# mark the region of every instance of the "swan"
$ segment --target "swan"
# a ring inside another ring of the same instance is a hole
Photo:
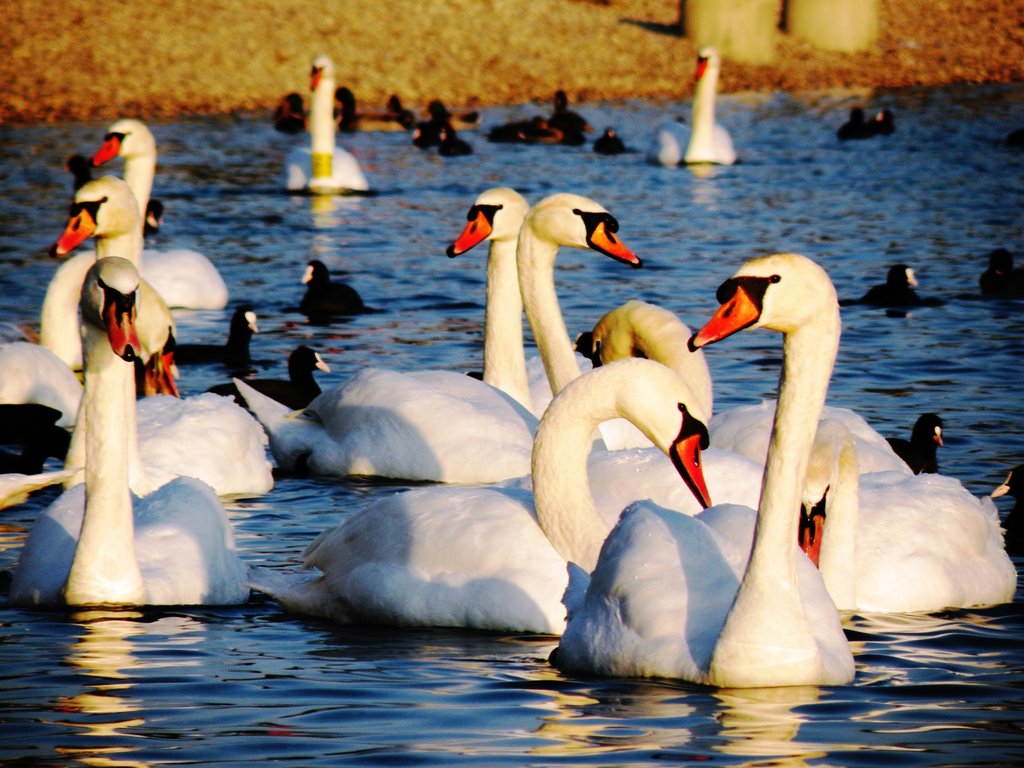
[[[45,347],[25,341],[14,341],[0,345],[0,403],[9,404],[34,403],[51,407],[61,412],[61,417],[55,422],[57,426],[67,428],[74,426],[81,397],[82,385],[66,362]]]
[[[825,271],[810,260],[792,253],[750,259],[717,293],[723,305],[690,342],[698,349],[747,327],[765,327],[783,333],[785,352],[779,399],[758,510],[722,504],[691,518],[641,505],[627,509],[605,541],[590,580],[582,570],[574,567],[566,597],[569,620],[554,658],[559,667],[613,676],[660,676],[725,687],[845,684],[854,678],[854,662],[835,607],[818,572],[797,547],[797,514],[815,433],[838,347],[840,322],[836,293]]]
[[[0,474],[0,509],[4,509],[24,502],[32,492],[63,482],[69,477],[70,473],[64,470],[53,470],[34,474],[9,473]]]
[[[678,467],[693,461],[704,432],[700,415],[685,406],[690,392],[670,370],[649,360],[625,360],[577,378],[555,398],[538,427],[532,460],[533,492],[519,487],[432,487],[413,490],[382,498],[316,539],[305,551],[304,569],[315,569],[315,576],[253,569],[254,587],[272,595],[288,610],[324,617],[341,623],[364,622],[394,625],[451,626],[491,630],[560,634],[565,624],[560,597],[566,586],[566,558],[587,562],[594,558],[619,509],[603,519],[589,491],[585,461],[591,447],[591,434],[599,421],[621,415],[635,421]],[[697,484],[692,492],[705,499],[708,491]]]
[[[737,159],[729,132],[715,120],[715,98],[721,63],[718,51],[710,46],[699,50],[695,75],[696,84],[691,117],[692,129],[688,131],[679,121],[667,122],[660,126],[647,155],[650,162],[667,166],[686,164],[709,164],[732,165]]]
[[[141,248],[141,228],[137,203],[127,183],[110,175],[84,184],[78,191],[64,232],[51,249],[52,254],[62,258],[91,236],[96,238],[95,254],[84,251],[66,260],[58,270],[48,287],[41,313],[40,343],[74,368],[81,365],[81,339],[77,326],[77,304],[84,276],[94,261],[111,256],[126,258],[138,266]],[[139,291],[140,315],[137,325],[142,346],[141,355],[146,364],[146,392],[177,394],[172,371],[163,354],[174,329],[174,321],[164,299],[144,280]]]
[[[975,499],[953,478],[918,479],[886,441],[852,410],[825,406],[818,427],[801,501],[811,523],[820,522],[813,510],[823,508],[827,525],[824,533],[817,527],[800,540],[811,559],[820,566],[826,586],[839,609],[882,611],[934,610],[1005,602],[1015,583],[1003,552],[997,521],[987,503]],[[639,354],[666,364],[682,376],[690,376],[691,391],[701,392],[707,368],[679,351],[690,330],[670,311],[633,300],[607,313],[595,326],[591,337],[597,364]],[[722,463],[722,454],[739,453],[760,469],[764,466],[775,406],[767,402],[757,406],[741,406],[713,417],[709,423],[712,449],[704,453],[703,469],[712,497],[742,503],[750,468]],[[603,483],[594,492],[614,497],[617,485],[629,487],[631,475],[602,468],[591,473]],[[641,478],[660,505],[686,512],[680,501],[659,495],[667,485],[664,477],[645,471]],[[631,467],[635,477],[639,471],[634,457]],[[592,464],[603,457],[595,452]]]
[[[334,67],[330,58],[319,54],[312,62],[310,82],[311,97],[308,123],[311,139],[311,146],[293,149],[287,157],[284,172],[284,187],[290,191],[305,191],[315,194],[339,194],[369,192],[369,184],[357,161],[350,153],[335,145],[334,95],[335,89]]]
[[[206,395],[182,401],[175,397],[144,398],[138,405],[142,453],[132,467],[132,488],[140,494],[177,475],[198,477],[223,495],[262,494],[273,486],[272,472],[265,454],[265,436],[256,421],[228,398]],[[85,184],[77,194],[73,216],[55,249],[61,253],[94,235],[97,241],[96,256],[85,254],[92,262],[117,255],[135,263],[141,246],[137,204],[126,182],[109,176]],[[138,302],[138,334],[143,338],[143,318],[147,318],[149,343],[160,350],[150,356],[147,392],[178,395],[171,371],[175,369],[169,331],[174,323],[160,297],[141,281]],[[77,469],[76,478],[80,478],[84,460],[86,426],[81,422],[81,408],[66,462],[68,468]],[[72,320],[78,315],[71,310],[66,310]],[[147,477],[143,462],[152,477]]]
[[[133,356],[140,345],[134,326],[138,272],[130,261],[114,257],[99,259],[86,275],[81,302],[85,356],[85,387],[83,402],[90,426],[86,441],[86,481],[63,493],[37,520],[19,557],[11,587],[11,603],[29,605],[64,603],[70,605],[109,604],[236,604],[247,600],[246,571],[236,552],[226,512],[212,489],[193,478],[180,478],[141,498],[131,496],[128,478],[131,444],[135,437]]]
[[[269,435],[272,452],[280,467],[292,472],[298,469],[325,476],[370,475],[440,482],[494,482],[527,474],[536,418],[510,396],[484,382],[449,371],[395,372],[367,367],[344,383],[322,393],[297,417],[236,379],[236,386]],[[615,236],[619,223],[601,206],[589,198],[564,193],[552,195],[533,206],[525,218],[517,249],[519,276],[527,313],[550,380],[562,387],[580,373],[557,302],[553,281],[553,265],[560,245],[589,248],[637,267],[641,261]]]
[[[228,303],[228,289],[217,269],[207,257],[193,249],[177,248],[162,251],[146,247],[142,254],[141,270],[143,279],[153,286],[170,307],[192,309],[223,309]],[[98,167],[117,157],[124,158],[124,178],[135,195],[143,221],[148,219],[157,158],[156,140],[143,121],[127,118],[116,121],[108,130],[100,147],[93,155],[92,163]]]

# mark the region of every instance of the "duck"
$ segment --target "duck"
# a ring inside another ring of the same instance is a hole
[[[289,354],[288,361],[288,379],[258,378],[245,379],[247,385],[277,402],[293,410],[305,408],[322,390],[312,375],[314,371],[319,370],[329,374],[330,369],[318,353],[308,346],[300,345]],[[244,403],[234,382],[212,386],[207,392],[233,397],[240,403]]]
[[[405,373],[366,367],[341,384],[326,390],[297,415],[236,380],[236,386],[268,433],[275,460],[284,471],[304,471],[321,476],[368,475],[435,482],[489,483],[527,475],[537,418],[513,398],[491,385],[457,372],[424,370]],[[636,267],[641,260],[617,238],[618,221],[595,200],[562,192],[540,201],[528,211],[517,246],[518,268],[526,312],[555,392],[580,373],[558,306],[553,283],[553,265],[560,245],[592,250]]]
[[[227,305],[229,293],[225,281],[209,258],[194,249],[183,248],[157,249],[151,247],[143,249],[141,265],[143,278],[156,289],[169,307],[185,309],[222,309]],[[117,157],[124,159],[124,177],[136,198],[143,226],[160,217],[150,205],[157,160],[156,140],[146,124],[137,119],[126,118],[117,121],[110,126],[99,149],[92,155],[92,164],[98,168]]]
[[[857,304],[865,304],[878,307],[895,308],[903,308],[919,306],[935,306],[942,305],[942,301],[931,297],[923,298],[913,289],[919,285],[913,269],[907,265],[902,263],[890,266],[886,275],[886,283],[873,286],[858,300],[841,300],[841,306]]]
[[[441,127],[439,136],[438,153],[442,156],[448,157],[465,156],[473,153],[472,146],[467,142],[459,137],[453,128],[449,124]]]
[[[1024,296],[1024,271],[1014,269],[1014,254],[1005,248],[998,248],[991,251],[988,257],[988,267],[979,278],[979,286],[982,294],[989,296]]]
[[[215,492],[198,480],[181,477],[138,499],[129,489],[129,463],[135,438],[134,357],[140,346],[134,323],[139,276],[134,264],[117,256],[97,260],[86,274],[81,301],[85,370],[84,410],[89,414],[85,481],[66,491],[38,517],[19,556],[11,585],[10,602],[16,605],[145,605],[238,604],[247,601],[246,569],[238,555],[227,514]]]
[[[609,127],[594,141],[593,148],[596,153],[608,156],[620,154],[627,152],[627,148],[622,140],[613,127]]]
[[[915,474],[938,473],[937,448],[943,446],[942,430],[943,424],[941,417],[934,413],[924,413],[916,420],[909,440],[902,438],[888,438],[889,443],[897,454]]]
[[[241,305],[234,310],[231,317],[227,339],[224,344],[204,344],[196,343],[184,344],[174,343],[174,364],[221,363],[232,368],[243,368],[251,364],[250,342],[253,335],[259,332],[256,313],[250,305]]]
[[[630,418],[646,431],[658,449],[680,467],[692,461],[703,433],[699,415],[686,406],[687,389],[669,369],[651,361],[635,359],[621,361],[577,378],[555,398],[541,421],[532,450],[532,490],[514,485],[420,488],[382,498],[319,536],[304,552],[303,569],[313,573],[286,574],[262,569],[254,570],[253,586],[275,598],[286,610],[321,617],[340,623],[362,622],[395,626],[446,626],[486,630],[560,634],[564,627],[564,611],[560,602],[567,580],[566,560],[594,558],[617,512],[608,521],[600,515],[589,490],[586,467],[593,429],[600,421],[614,416]],[[696,486],[691,492],[704,495],[707,490]]]
[[[748,260],[719,290],[720,309],[691,339],[691,348],[700,349],[747,327],[765,327],[784,334],[785,351],[779,401],[757,510],[733,505],[710,506],[697,516],[678,515],[644,505],[627,508],[605,540],[592,570],[585,561],[572,566],[566,595],[567,625],[552,660],[559,668],[608,676],[664,677],[720,687],[750,688],[801,685],[843,685],[855,678],[854,661],[836,609],[820,574],[797,547],[798,508],[815,432],[838,348],[839,312],[834,289],[825,271],[811,260],[795,254],[780,254]],[[699,462],[684,467],[698,483]]]
[[[563,89],[557,89],[553,96],[553,112],[547,121],[549,128],[558,131],[562,134],[560,142],[569,145],[580,145],[585,143],[585,134],[592,131],[590,124],[584,117],[569,109],[569,103],[567,95]]]
[[[1014,506],[1003,521],[1003,525],[1005,529],[1005,547],[1008,554],[1013,555],[1019,555],[1024,554],[1024,503],[1024,463],[1014,467],[1009,473],[1004,481],[991,492],[991,498],[995,499],[1004,496],[1009,496],[1015,500]]]
[[[318,55],[313,59],[310,77],[310,108],[307,122],[311,138],[310,146],[294,148],[285,159],[283,186],[288,191],[330,195],[363,194],[370,192],[370,186],[356,157],[335,144],[336,125],[334,115],[335,74],[333,62],[327,55]]]
[[[272,120],[275,130],[288,134],[303,133],[306,129],[307,116],[302,96],[297,92],[290,92],[281,98],[273,113]]]
[[[346,86],[341,86],[335,92],[335,104],[338,130],[345,132],[368,131],[398,131],[411,129],[415,123],[415,117],[411,111],[403,108],[397,96],[390,96],[387,110],[383,112],[359,112],[354,92]]]
[[[65,260],[49,283],[41,312],[40,344],[73,368],[81,367],[82,351],[75,307],[84,277],[93,261],[116,255],[138,264],[141,259],[141,234],[140,211],[130,185],[114,176],[105,176],[85,184],[78,190],[65,230],[51,248],[51,255],[63,258],[91,236],[96,240],[95,253],[83,251]],[[175,325],[169,308],[155,289],[143,280],[140,290],[140,313],[138,328],[143,346],[138,355],[145,367],[143,390],[148,393],[178,394],[167,350]]]
[[[308,262],[302,281],[307,287],[299,306],[299,311],[311,317],[323,317],[359,314],[370,311],[354,288],[345,283],[332,281],[329,270],[322,261],[315,259]]]
[[[696,82],[691,118],[692,129],[688,130],[679,120],[668,121],[660,126],[647,153],[649,162],[666,166],[701,164],[732,165],[738,160],[728,130],[715,121],[715,99],[721,64],[720,56],[714,47],[704,47],[698,52],[696,69],[694,78]]]
[[[874,130],[867,120],[865,112],[861,106],[851,108],[848,120],[838,129],[836,134],[838,139],[843,141],[869,138],[873,135]]]

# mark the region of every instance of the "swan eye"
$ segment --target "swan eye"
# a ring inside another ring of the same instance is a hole
[[[773,274],[769,279],[771,283],[779,283],[782,279],[780,275],[777,274]]]

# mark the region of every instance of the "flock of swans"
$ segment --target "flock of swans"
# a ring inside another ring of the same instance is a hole
[[[489,248],[482,373],[478,378],[447,370],[399,371],[369,366],[323,392],[312,382],[307,406],[297,407],[275,388],[232,382],[245,406],[215,394],[175,398],[175,327],[171,307],[225,307],[228,293],[210,261],[196,252],[171,258],[142,248],[142,223],[155,171],[155,140],[139,120],[114,123],[92,162],[124,157],[124,180],[107,175],[81,186],[53,253],[69,257],[56,272],[42,309],[41,345],[22,342],[0,346],[0,365],[23,390],[5,397],[50,404],[74,430],[63,471],[53,477],[68,488],[37,518],[15,568],[9,599],[16,604],[224,605],[245,602],[254,588],[273,596],[285,609],[338,621],[545,633],[561,637],[551,661],[562,668],[615,676],[662,676],[727,687],[845,684],[855,676],[855,659],[843,631],[841,611],[930,611],[1011,601],[1017,581],[994,505],[940,474],[915,475],[858,413],[825,405],[840,340],[840,305],[825,269],[804,256],[788,253],[749,259],[718,289],[719,308],[696,333],[663,308],[635,300],[610,311],[574,344],[560,311],[553,272],[561,247],[583,249],[636,268],[641,262],[619,236],[616,217],[591,198],[560,192],[531,204],[515,190],[499,186],[480,193],[447,253],[453,259],[486,242]],[[264,494],[274,485],[266,447],[281,470],[334,478],[367,475],[433,483],[379,499],[309,543],[299,572],[246,566],[237,553],[221,497]],[[705,350],[735,334],[760,327],[781,334],[784,353],[777,400],[716,413]],[[328,98],[335,92],[330,59],[318,56],[313,65],[309,149],[287,165],[285,187],[319,192],[366,191],[369,185],[335,145]],[[729,136],[712,119],[718,55],[702,50],[689,148],[683,154],[670,129],[659,132],[658,162],[733,162]],[[256,316],[246,307],[235,314],[240,334],[256,331]],[[524,343],[524,313],[537,349],[529,359]],[[325,365],[308,349],[307,370]]]

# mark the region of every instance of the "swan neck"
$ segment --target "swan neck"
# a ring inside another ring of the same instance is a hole
[[[135,553],[132,498],[128,482],[128,469],[132,443],[135,439],[134,368],[113,353],[104,333],[87,325],[84,340],[85,369],[82,414],[88,427],[85,437],[86,463],[85,468],[86,500],[80,535],[64,592],[67,604],[123,603],[136,604],[145,602],[145,589]]]
[[[718,74],[717,69],[710,67],[698,82],[695,91],[691,116],[692,132],[691,144],[703,140],[710,141],[715,119],[715,102]]]
[[[554,281],[554,265],[558,250],[558,244],[538,237],[527,221],[520,234],[517,251],[518,273],[523,304],[530,327],[543,362],[553,395],[557,395],[569,382],[579,376],[580,371],[559,306]]]
[[[135,155],[125,158],[124,169],[124,180],[132,191],[137,201],[141,221],[145,222],[146,209],[151,196],[156,166],[156,156],[155,152],[151,154]]]
[[[324,155],[333,158],[334,148],[335,126],[333,112],[333,96],[335,89],[335,82],[333,76],[325,74],[311,95],[310,120],[311,147],[314,158],[314,172],[316,167],[315,159],[317,155]],[[329,176],[332,174],[328,173],[323,175]]]
[[[620,415],[613,400],[597,386],[599,377],[579,377],[571,391],[553,401],[546,412],[536,433],[532,462],[533,488],[538,524],[554,548],[566,561],[573,562],[589,572],[595,567],[600,550],[610,528],[598,512],[591,492],[587,470],[588,457],[591,449],[594,429],[603,421]]]
[[[142,226],[137,230],[114,235],[103,236],[96,238],[96,259],[115,257],[123,258],[133,263],[137,268],[141,269],[142,235]]]
[[[854,440],[851,436],[840,446],[833,475],[826,498],[826,514],[819,560],[819,565],[823,580],[838,610],[851,609],[857,607],[855,571],[857,530],[859,521],[859,468]]]
[[[532,410],[532,403],[526,370],[522,320],[523,307],[516,266],[516,241],[503,239],[491,241],[487,270],[486,303],[484,333],[484,381],[504,391],[526,407]]]

